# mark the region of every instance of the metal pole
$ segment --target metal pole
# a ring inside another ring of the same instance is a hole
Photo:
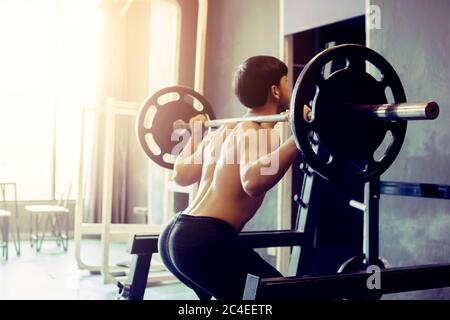
[[[366,259],[366,266],[374,265],[378,265],[379,257],[379,209],[380,187],[380,181],[378,177],[376,179],[365,184],[365,199],[366,209],[364,213],[364,240],[363,249]]]

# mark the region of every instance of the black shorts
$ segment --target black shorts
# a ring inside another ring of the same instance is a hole
[[[252,274],[264,278],[283,276],[275,268],[261,258],[249,244],[240,239],[235,229],[225,221],[211,217],[195,216],[179,213],[175,217],[166,227],[159,238],[158,247],[161,258],[166,267],[182,282],[198,293],[203,291],[219,300],[242,300],[247,275]]]

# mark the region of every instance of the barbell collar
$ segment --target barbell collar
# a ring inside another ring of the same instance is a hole
[[[435,120],[439,115],[440,110],[438,104],[432,100],[428,102],[408,103],[372,105],[366,105],[353,107],[351,112],[356,116],[366,116],[383,120]]]

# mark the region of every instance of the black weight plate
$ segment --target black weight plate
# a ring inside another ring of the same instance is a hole
[[[179,135],[173,135],[173,123],[177,120],[182,120],[189,123],[189,119],[199,114],[206,114],[211,119],[215,118],[213,110],[208,101],[199,93],[189,88],[182,86],[174,86],[160,90],[147,99],[139,111],[136,122],[136,131],[141,147],[148,157],[161,166],[169,169],[173,169],[173,162],[169,161],[167,155],[175,155],[184,147],[180,143],[187,142],[187,138],[183,140]],[[151,147],[145,138],[150,134],[154,142],[158,147],[160,152]],[[152,108],[155,113],[150,125],[146,126],[146,121],[148,114]],[[172,95],[172,98],[165,102],[161,102],[162,97]],[[194,108],[194,101],[198,101]]]
[[[366,255],[363,254],[356,256],[350,258],[343,263],[338,270],[337,273],[341,274],[342,273],[353,273],[355,272],[366,271],[368,266],[366,264],[365,260],[365,256]],[[387,261],[384,259],[379,258],[376,264],[380,269],[385,269],[387,266]]]
[[[376,80],[366,73],[354,72],[348,69],[344,69],[332,74],[322,86],[316,100],[316,118],[321,120],[317,124],[315,131],[319,135],[321,142],[325,144],[329,152],[336,158],[344,160],[363,160],[369,158],[382,142],[389,127],[389,123],[369,118],[355,118],[346,110],[351,105],[355,105],[375,103],[386,103],[384,92]],[[370,87],[370,91],[363,90]]]
[[[329,180],[352,181],[350,180],[367,181],[385,172],[396,158],[402,146],[406,132],[407,124],[403,120],[388,121],[357,118],[351,114],[351,107],[358,105],[378,104],[387,103],[386,88],[390,87],[393,95],[394,103],[407,102],[403,87],[399,78],[392,66],[380,55],[367,47],[351,44],[346,44],[327,49],[315,56],[305,67],[296,82],[291,103],[291,125],[297,144],[309,166],[323,177]],[[380,159],[374,159],[374,153],[383,140],[388,130],[393,134],[389,147]],[[346,65],[325,78],[322,72],[330,62],[341,62],[346,60]],[[378,80],[365,71],[366,61],[371,63],[382,75],[382,79]],[[313,117],[311,121],[305,120],[303,114],[305,105],[312,109]],[[318,146],[310,141],[316,140]],[[323,157],[324,152],[327,156]]]

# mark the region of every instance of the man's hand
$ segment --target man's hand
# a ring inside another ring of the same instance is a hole
[[[308,105],[304,105],[303,113],[303,117],[306,122],[310,122],[312,117],[312,110]],[[290,120],[290,110],[288,109],[280,114],[285,117],[285,121],[289,124],[289,127],[291,123]]]
[[[290,128],[290,110],[288,109],[286,110],[280,114],[283,115],[285,119],[285,122],[287,122]]]
[[[201,137],[202,137],[205,130],[204,122],[208,120],[207,116],[203,114],[200,114],[193,117],[189,120],[189,124],[191,133],[192,136]]]

